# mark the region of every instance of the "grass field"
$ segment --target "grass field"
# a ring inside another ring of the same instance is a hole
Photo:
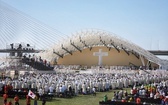
[[[105,94],[106,95],[108,96],[108,99],[110,99],[110,101],[113,96],[114,91],[117,91],[115,90],[112,91],[104,92],[97,92],[96,96],[88,95],[80,95],[70,98],[54,98],[53,100],[49,101],[46,102],[46,105],[98,105],[100,100],[101,101],[102,101]],[[19,103],[21,104],[19,105],[26,105],[26,100],[24,99],[20,99]],[[0,97],[0,105],[4,105],[1,103],[3,103],[3,99],[4,98]],[[42,102],[40,101],[38,101],[38,105],[42,105]],[[33,102],[35,100],[31,100],[31,105],[34,105]],[[11,100],[13,103],[13,99],[9,98],[8,100]],[[130,89],[125,89],[128,90]]]

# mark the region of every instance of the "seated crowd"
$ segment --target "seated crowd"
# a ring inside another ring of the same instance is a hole
[[[59,73],[59,72],[55,74],[30,74],[19,76],[17,80],[12,80],[8,79],[0,80],[0,90],[2,94],[0,95],[3,95],[6,91],[8,95],[14,95],[12,96],[13,98],[16,93],[19,97],[26,97],[28,90],[32,90],[35,94],[41,98],[43,96],[51,98],[55,96],[56,97],[68,97],[77,96],[78,94],[82,94],[86,95],[88,94],[92,94],[97,95],[94,93],[98,92],[102,92],[116,89],[120,89],[133,87],[131,90],[130,94],[122,90],[118,92],[115,93],[114,100],[124,100],[128,101],[129,100],[131,96],[135,101],[135,98],[140,97],[141,99],[144,98],[151,98],[149,97],[155,98],[163,96],[163,99],[166,103],[165,98],[167,94],[168,79],[168,75],[167,71],[151,71],[150,74],[143,74],[139,73],[136,71],[131,71],[132,73],[123,71],[121,70],[116,71],[118,72],[115,71],[111,73],[99,73],[91,74],[69,73]],[[137,87],[137,86],[141,86],[142,87]]]
[[[150,104],[148,105],[152,104],[163,105],[168,105],[168,85],[166,85],[166,82],[168,82],[168,81],[160,81],[162,82],[156,83],[155,82],[148,85],[143,86],[145,85],[137,86],[139,87],[133,86],[130,91],[130,92],[125,91],[127,90],[121,90],[123,89],[114,92],[114,95],[111,100],[108,100],[107,95],[105,95],[103,101],[98,104],[102,105],[108,105],[109,103],[113,103],[113,105],[123,105],[127,103],[127,104],[131,105],[138,104],[136,105],[146,104]]]

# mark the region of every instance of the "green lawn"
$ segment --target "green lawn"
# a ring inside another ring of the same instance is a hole
[[[49,101],[46,102],[46,105],[98,105],[99,103],[99,101],[103,100],[104,95],[107,95],[108,97],[109,100],[110,98],[110,101],[113,96],[114,89],[113,91],[103,92],[98,92],[96,96],[88,95],[80,95],[70,98],[54,98],[53,100]],[[26,105],[26,103],[25,99],[21,99],[20,101],[20,105]],[[3,100],[1,96],[0,99],[0,103],[3,103]],[[42,105],[42,102],[40,101],[38,101],[38,105]],[[33,101],[35,100],[31,100],[31,105],[33,105]],[[7,100],[12,100],[13,102],[13,99],[9,99]],[[128,88],[127,90],[129,90]]]

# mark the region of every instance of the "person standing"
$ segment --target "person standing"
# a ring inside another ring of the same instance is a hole
[[[103,101],[106,102],[107,102],[108,98],[107,95],[105,95]]]
[[[9,101],[7,105],[13,105],[11,101]]]
[[[42,87],[40,87],[38,94],[39,92],[39,99],[42,100],[42,97],[44,93]]]
[[[141,100],[138,96],[136,99],[136,104],[139,105],[141,104]]]
[[[7,100],[8,96],[5,92],[5,94],[3,94],[4,105],[7,105]]]
[[[19,99],[18,95],[15,95],[14,99],[15,105],[19,105]]]
[[[92,92],[93,96],[96,96],[96,89],[97,88],[93,87]]]
[[[82,85],[82,92],[84,96],[86,93],[86,86],[85,81]]]
[[[44,96],[43,95],[42,101],[42,105],[45,105],[46,104],[46,100]]]
[[[37,98],[38,100],[37,95],[34,100],[34,105],[38,105],[37,102]]]
[[[30,105],[31,104],[31,100],[30,96],[27,95],[26,98],[26,105]]]
[[[8,86],[7,83],[4,87],[4,93],[8,93]]]

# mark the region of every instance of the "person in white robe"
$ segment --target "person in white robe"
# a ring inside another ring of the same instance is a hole
[[[102,83],[102,91],[106,91],[107,87],[106,86],[106,82],[104,80]]]
[[[94,85],[98,88],[97,89],[99,93],[101,89],[101,83],[99,81]]]
[[[74,90],[75,88],[75,95],[78,95],[78,84],[76,84]]]
[[[58,95],[60,91],[59,86],[58,84],[56,87],[56,95]]]
[[[44,91],[40,86],[40,89],[38,91],[39,96],[40,100],[41,100],[44,93]]]
[[[117,79],[116,84],[116,88],[120,88],[120,81],[121,80]]]
[[[90,88],[90,92],[91,94],[93,89],[91,88],[93,88],[93,84],[91,80],[90,82],[90,86],[89,84]]]
[[[54,89],[52,85],[49,87],[49,93],[54,93]]]
[[[82,85],[82,93],[85,94],[86,94],[86,86],[84,82]]]
[[[93,86],[92,91],[93,96],[96,96],[96,88],[94,87]]]
[[[29,78],[27,81],[27,88],[29,89],[33,88],[31,86],[32,82]]]
[[[0,91],[2,91],[2,89],[3,85],[2,80],[0,80]]]
[[[44,93],[47,94],[49,90],[49,86],[46,84],[44,87]]]
[[[79,94],[80,93],[82,93],[82,83],[80,81],[77,86]]]
[[[100,89],[100,91],[103,91],[103,83],[102,79],[99,83]]]
[[[31,84],[31,88],[35,90],[36,89],[37,89],[35,82],[34,82]]]
[[[106,81],[107,92],[108,91],[110,90],[110,85],[109,81]]]

